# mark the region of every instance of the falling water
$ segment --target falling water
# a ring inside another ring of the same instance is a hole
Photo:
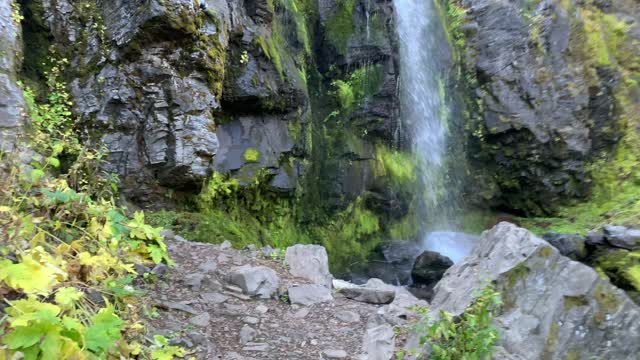
[[[418,167],[421,177],[420,190],[416,190],[416,197],[421,200],[419,215],[424,219],[422,247],[434,251],[458,260],[470,251],[469,240],[462,234],[449,231],[427,232],[434,230],[453,230],[451,218],[455,215],[455,209],[450,192],[456,191],[447,177],[447,137],[448,133],[447,124],[448,112],[444,97],[444,77],[450,54],[447,39],[436,7],[432,0],[394,0],[398,35],[400,43],[400,79],[399,92],[402,122],[406,126],[405,131],[411,131],[413,150],[418,159]]]

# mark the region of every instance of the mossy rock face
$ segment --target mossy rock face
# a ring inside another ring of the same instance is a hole
[[[450,29],[466,72],[464,78],[469,90],[467,115],[470,140],[468,152],[480,178],[486,181],[473,183],[468,194],[482,194],[473,201],[527,215],[547,215],[555,213],[568,202],[574,200],[585,201],[597,188],[600,175],[607,167],[592,165],[601,159],[614,157],[620,142],[630,130],[629,123],[638,123],[637,102],[628,98],[629,89],[637,72],[638,40],[628,36],[634,25],[629,25],[628,16],[609,13],[593,4],[554,1],[543,6],[534,2],[497,3],[485,0],[474,0],[469,2],[445,1],[441,2],[454,26]],[[474,24],[474,31],[461,31],[465,24]],[[484,10],[463,13],[464,7]]]

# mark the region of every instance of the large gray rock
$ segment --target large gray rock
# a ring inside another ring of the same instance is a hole
[[[11,152],[15,150],[21,150],[21,140],[25,136],[26,112],[22,91],[17,84],[17,73],[22,63],[22,54],[21,29],[18,19],[13,19],[11,1],[0,2],[0,150],[4,152]]]
[[[242,289],[245,294],[252,296],[258,296],[264,299],[271,298],[278,290],[280,284],[280,280],[277,274],[273,269],[263,266],[254,267],[249,265],[243,266],[232,269],[228,276],[229,283],[236,285]]]
[[[333,302],[333,297],[329,288],[321,285],[303,285],[301,286],[296,286],[288,288],[289,301],[293,304],[298,304],[307,306],[320,303]]]
[[[290,273],[294,276],[309,280],[316,284],[322,285],[328,288],[331,288],[333,277],[329,271],[328,258],[326,250],[323,246],[317,245],[296,245],[286,249],[285,260]]]
[[[500,292],[504,303],[494,322],[500,332],[498,345],[504,349],[505,359],[578,359],[595,357],[606,359],[634,360],[640,352],[640,308],[632,302],[626,294],[601,277],[591,268],[560,255],[557,249],[528,231],[511,224],[503,222],[483,234],[472,254],[448,270],[443,279],[438,283],[430,309],[433,313],[443,310],[459,315],[472,301],[475,295],[486,283],[493,283]]]
[[[605,225],[603,229],[605,240],[610,244],[616,247],[631,250],[635,250],[640,249],[640,229],[628,228],[623,226],[609,225]]]

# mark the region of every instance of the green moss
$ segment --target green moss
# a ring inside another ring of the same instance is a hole
[[[491,211],[484,211],[476,209],[472,209],[464,212],[462,219],[462,223],[461,227],[463,232],[471,234],[479,234],[497,224],[499,219],[499,215]]]
[[[335,89],[333,93],[336,97],[340,106],[341,112],[343,115],[347,116],[366,99],[378,93],[384,82],[384,76],[382,64],[376,64],[371,66],[364,66],[352,71],[345,80],[335,80],[332,84]]]
[[[554,253],[553,248],[550,246],[543,246],[539,251],[540,256],[547,258],[553,255]]]
[[[434,1],[441,19],[443,19],[443,25],[448,42],[454,50],[454,52],[460,51],[465,46],[465,36],[462,27],[464,25],[466,14],[466,9],[459,4],[457,0],[442,0],[440,1]]]
[[[339,54],[346,55],[348,47],[348,42],[355,30],[355,25],[353,19],[353,11],[355,7],[356,0],[338,0],[335,14],[326,22],[326,37],[331,44],[332,44]]]
[[[402,185],[408,186],[416,181],[416,167],[417,165],[415,159],[411,154],[395,150],[392,150],[380,144],[376,149],[376,176],[381,177],[387,176],[391,178],[396,182]]]
[[[505,274],[506,278],[507,286],[509,288],[513,288],[518,282],[524,278],[529,274],[530,270],[527,266],[521,263],[509,271]]]
[[[620,287],[622,287],[630,290],[633,289],[640,292],[640,251],[635,251],[619,250],[614,252],[610,252],[597,258],[595,263],[597,267],[609,277],[613,283]]]
[[[574,351],[571,351],[567,353],[566,360],[577,360],[579,359],[579,355],[578,352]]]
[[[246,149],[243,155],[244,160],[247,162],[258,162],[260,158],[260,154],[258,150],[253,148],[250,148]]]
[[[606,289],[604,284],[601,282],[596,285],[594,290],[593,295],[598,305],[598,314],[596,314],[596,319],[602,322],[606,319],[606,315],[615,313],[619,310],[622,303],[615,293],[612,289]]]
[[[555,321],[551,325],[547,338],[542,358],[544,360],[551,360],[554,358],[554,354],[556,350],[558,343],[559,326]]]
[[[565,312],[570,310],[576,308],[589,305],[589,303],[585,296],[565,296],[564,299],[563,303],[563,307]]]

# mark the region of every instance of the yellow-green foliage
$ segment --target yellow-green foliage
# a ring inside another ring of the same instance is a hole
[[[335,80],[332,84],[335,89],[334,93],[339,103],[341,111],[346,115],[350,114],[360,103],[368,97],[375,95],[380,89],[383,84],[384,78],[383,65],[377,64],[372,66],[363,66],[353,71],[346,80]]]
[[[598,13],[587,9],[582,9],[581,12],[585,26],[585,33],[587,38],[588,50],[594,56],[597,65],[609,65],[610,63],[609,53],[602,24],[601,19]]]
[[[414,157],[408,153],[390,149],[383,145],[379,145],[376,152],[377,166],[377,176],[388,176],[396,182],[403,185],[408,185],[416,181],[416,162]]]
[[[498,313],[502,304],[501,295],[491,286],[487,286],[477,293],[475,298],[460,316],[456,317],[446,311],[440,311],[437,318],[433,318],[426,307],[419,307],[415,309],[422,318],[412,326],[412,332],[420,335],[419,341],[420,349],[408,349],[396,355],[399,360],[404,359],[406,354],[414,355],[418,358],[422,358],[422,347],[428,344],[432,350],[429,359],[438,360],[481,359],[489,359],[494,351],[494,347],[498,340],[498,331],[493,324],[493,317]]]
[[[342,55],[346,55],[348,46],[348,42],[354,31],[353,11],[355,7],[355,0],[337,0],[337,7],[333,16],[327,21],[326,28],[326,37],[330,43],[334,46],[338,53]]]
[[[617,284],[621,284],[625,283],[629,284],[635,288],[635,290],[640,291],[640,251],[635,251],[620,250],[608,254],[597,259],[596,266],[601,270]]]
[[[258,150],[253,148],[250,148],[246,149],[243,155],[244,160],[247,162],[258,162],[260,159],[260,154]]]
[[[6,318],[0,324],[0,357],[23,357],[27,359],[88,359],[114,357],[129,358],[137,354],[153,357],[151,349],[140,344],[145,328],[137,322],[142,311],[138,292],[131,286],[134,279],[134,264],[171,262],[159,229],[145,223],[144,214],[139,211],[130,219],[114,204],[115,184],[108,193],[94,183],[108,183],[110,179],[101,179],[102,172],[86,172],[101,167],[102,156],[87,148],[82,148],[72,128],[75,122],[70,111],[71,105],[64,83],[49,81],[48,104],[37,104],[29,90],[25,91],[34,126],[31,136],[35,151],[41,151],[41,161],[33,160],[29,171],[16,163],[12,155],[3,154],[0,158],[0,220],[2,227],[0,237],[0,289],[12,296],[7,298]],[[63,170],[57,158],[63,152],[83,154]],[[106,301],[104,306],[88,299],[88,293],[96,293]],[[54,67],[53,73],[61,74],[63,69]],[[51,144],[43,144],[48,135]]]
[[[437,7],[441,19],[443,19],[443,24],[445,28],[445,31],[449,44],[453,46],[455,50],[459,50],[463,48],[465,43],[465,36],[462,27],[464,24],[466,14],[466,10],[455,0],[443,0],[445,5],[441,5],[439,0],[434,2]]]

